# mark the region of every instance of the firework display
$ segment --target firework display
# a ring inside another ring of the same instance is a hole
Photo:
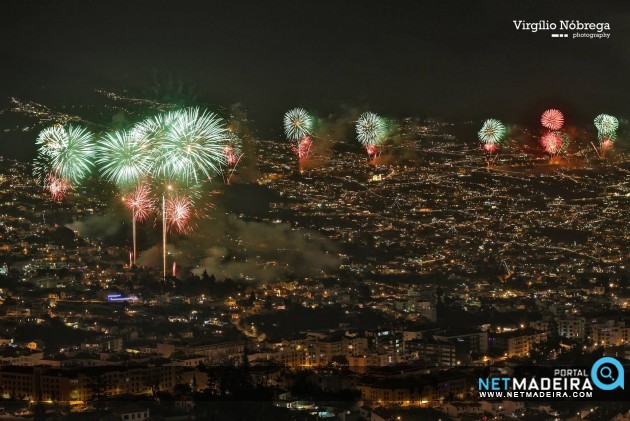
[[[359,118],[355,126],[358,141],[365,147],[368,154],[371,158],[376,156],[379,152],[379,147],[385,140],[387,136],[387,125],[384,119],[375,113],[369,112],[364,112]]]
[[[486,120],[483,125],[481,129],[478,133],[478,138],[482,143],[484,148],[487,152],[491,153],[498,149],[498,145],[503,139],[506,133],[506,128],[504,124],[500,121],[496,119],[491,118]]]
[[[38,152],[38,156],[43,165],[47,166],[51,174],[54,174],[56,177],[65,179],[72,184],[79,183],[92,171],[95,148],[94,136],[84,128],[69,126],[66,128],[58,126],[54,126],[43,130],[37,138],[37,142],[40,146]]]
[[[131,129],[104,133],[98,139],[84,128],[56,125],[42,130],[37,139],[38,150],[34,165],[34,173],[55,201],[63,200],[70,191],[84,180],[96,165],[101,176],[119,188],[125,205],[132,212],[133,232],[133,249],[130,263],[137,264],[136,224],[147,220],[156,209],[157,199],[161,196],[164,273],[166,277],[167,232],[190,233],[190,219],[196,214],[194,199],[204,181],[220,173],[227,185],[243,154],[242,141],[227,129],[223,119],[202,108],[188,108],[163,113],[145,119],[135,124]],[[293,108],[284,115],[284,129],[293,151],[299,159],[308,157],[313,143],[314,118],[303,108]],[[376,113],[364,112],[358,119],[355,127],[357,139],[371,159],[377,157],[389,133],[388,122]],[[568,134],[563,130],[564,116],[558,109],[548,109],[541,115],[541,123],[547,129],[541,137],[540,142],[545,152],[552,156],[567,153],[570,142]],[[491,154],[497,150],[507,134],[506,125],[498,119],[490,118],[484,121],[477,135],[485,151]],[[609,149],[617,138],[618,118],[602,113],[594,119],[601,150]]]
[[[159,146],[160,154],[158,172],[164,175],[168,178],[181,180],[187,183],[198,183],[203,175],[208,179],[221,171],[221,167],[225,165],[224,149],[229,139],[223,120],[214,114],[198,108],[190,108],[177,113]]]
[[[126,207],[132,211],[132,224],[133,242],[132,263],[137,264],[137,251],[136,228],[136,223],[141,222],[147,219],[154,209],[155,200],[152,196],[148,185],[143,183],[142,184],[138,184],[132,192],[123,198]]]
[[[226,163],[227,168],[228,167],[233,167],[238,163],[239,159],[239,152],[236,147],[231,144],[227,144],[223,149],[224,158]]]
[[[619,122],[616,117],[606,114],[599,114],[594,120],[594,124],[598,131],[598,139],[600,147],[600,152],[602,155],[612,147],[617,138],[617,130],[619,126]]]
[[[49,174],[46,178],[44,184],[44,188],[50,193],[53,200],[56,201],[60,201],[65,198],[68,191],[72,189],[72,187],[68,180],[64,178],[60,178],[53,174]]]
[[[555,130],[557,131],[550,131],[544,134],[541,138],[541,143],[545,152],[552,156],[558,155],[562,153],[566,152],[569,146],[570,140],[567,134],[563,132]]]
[[[147,220],[148,218],[154,210],[155,203],[155,199],[151,194],[150,188],[146,183],[141,183],[136,186],[131,193],[130,193],[123,198],[125,205],[128,209],[132,210],[134,219],[140,222]]]
[[[600,134],[605,135],[609,135],[613,134],[618,130],[619,124],[618,119],[613,116],[605,114],[599,114],[594,120],[594,124]]]
[[[41,145],[39,151],[42,154],[46,156],[53,157],[63,146],[66,139],[66,132],[62,126],[57,125],[49,127],[41,131],[36,141],[37,144]]]
[[[564,122],[564,118],[563,113],[556,109],[548,109],[542,114],[541,118],[541,122],[542,126],[550,130],[558,130],[563,127]]]
[[[224,146],[223,151],[225,165],[225,169],[223,173],[223,177],[225,184],[230,184],[233,175],[239,162],[243,155],[242,146],[242,142],[236,135],[230,134],[228,138],[227,144]]]
[[[305,110],[301,108],[295,108],[285,113],[283,121],[285,133],[288,141],[291,142],[291,150],[300,160],[308,157],[313,140],[312,134],[314,126],[314,118]]]
[[[166,219],[169,229],[182,233],[188,232],[188,223],[191,217],[193,207],[193,203],[190,196],[174,196],[166,200]]]
[[[616,142],[617,138],[617,134],[618,133],[614,132],[607,134],[603,134],[599,131],[597,138],[598,136],[598,141],[602,152],[612,147],[615,142]]]
[[[306,158],[309,154],[312,143],[312,137],[307,135],[306,135],[298,140],[296,144],[291,147],[293,151],[299,159]]]
[[[135,184],[142,178],[147,176],[153,164],[153,156],[150,149],[151,146],[146,137],[134,136],[132,132],[123,131],[119,132],[109,133],[104,136],[98,146],[98,157],[96,161],[100,166],[103,176],[117,185],[122,186]]]
[[[227,139],[226,144],[223,148],[224,161],[226,166],[231,169],[235,167],[238,163],[243,155],[242,148],[242,143],[240,139],[235,135],[230,133]]]
[[[314,123],[314,119],[307,111],[302,108],[294,108],[285,113],[283,121],[286,136],[289,141],[297,142],[305,136],[312,134]]]
[[[136,264],[137,256],[136,223],[146,220],[154,209],[155,200],[151,193],[151,184],[167,182],[169,187],[163,196],[164,259],[166,259],[166,229],[187,232],[193,207],[192,196],[170,191],[174,184],[187,191],[195,191],[203,180],[221,173],[226,167],[231,175],[242,155],[240,140],[226,129],[224,121],[215,114],[199,108],[188,108],[183,110],[165,112],[139,122],[130,131],[116,131],[103,134],[97,143],[92,134],[84,128],[55,126],[42,130],[37,139],[39,149],[34,165],[34,173],[56,202],[63,199],[72,186],[81,182],[91,171],[94,163],[98,165],[102,177],[128,193],[121,193],[124,203],[132,212],[133,234],[133,250],[130,263]]]
[[[155,158],[166,158],[161,156],[160,157],[158,146],[164,142],[167,135],[173,122],[178,117],[178,112],[165,112],[143,120],[135,124],[131,131],[131,135],[140,142],[142,142],[150,144],[152,149],[151,153],[155,155]]]

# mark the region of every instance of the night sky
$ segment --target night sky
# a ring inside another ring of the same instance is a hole
[[[94,99],[94,88],[138,91],[151,84],[156,75],[174,75],[200,92],[199,102],[212,107],[240,102],[247,107],[261,135],[280,135],[280,117],[287,108],[300,104],[324,115],[337,112],[343,106],[365,108],[393,117],[412,115],[464,120],[494,117],[524,124],[535,124],[541,110],[547,107],[562,107],[569,119],[584,125],[600,112],[629,117],[630,11],[627,2],[511,1],[228,1],[3,1],[0,5],[0,110],[0,128],[11,127],[12,113],[7,112],[10,96],[52,105],[88,104]],[[610,22],[610,39],[552,39],[549,32],[530,33],[514,30],[513,19],[538,20],[578,19],[583,22]],[[3,155],[27,159],[35,148],[27,142],[33,133],[0,132]]]

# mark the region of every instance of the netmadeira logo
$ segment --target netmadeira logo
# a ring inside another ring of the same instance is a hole
[[[623,365],[617,360],[611,357],[602,357],[591,367],[591,378],[596,387],[602,390],[607,390],[605,391],[613,390],[618,388],[625,389],[624,385],[625,373]]]
[[[603,357],[594,363],[589,372],[588,368],[559,368],[553,369],[553,375],[536,375],[524,377],[487,377],[478,379],[478,390],[480,398],[536,399],[545,398],[569,399],[576,398],[593,398],[593,390],[608,391],[619,389],[624,389],[624,378],[625,374],[623,365],[617,360],[611,357]]]
[[[585,22],[578,20],[561,20],[557,22],[546,20],[540,20],[535,22],[531,22],[523,20],[512,20],[516,30],[534,33],[541,31],[551,32],[551,38],[588,38],[609,39],[611,28],[610,23],[606,22]]]

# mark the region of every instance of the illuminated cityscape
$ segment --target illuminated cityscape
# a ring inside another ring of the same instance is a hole
[[[33,53],[23,60],[13,49],[8,55],[15,88],[2,87],[6,99],[0,118],[0,419],[194,420],[554,420],[622,420],[630,418],[630,405],[623,386],[630,355],[630,157],[627,103],[611,93],[617,70],[585,99],[559,85],[539,94],[514,88],[519,95],[506,99],[491,86],[517,83],[494,75],[479,78],[497,104],[488,105],[468,81],[451,74],[434,83],[455,83],[462,100],[444,105],[430,86],[425,102],[392,104],[389,89],[402,99],[415,80],[400,69],[385,88],[355,82],[368,93],[357,95],[347,82],[315,80],[328,66],[297,51],[294,64],[313,85],[290,94],[273,78],[259,90],[275,89],[279,95],[261,104],[230,84],[248,84],[260,77],[242,69],[197,79],[197,70],[214,68],[205,59],[182,66],[177,76],[157,74],[152,80],[140,69],[105,81],[97,70],[70,88],[56,61],[37,45],[22,41]],[[367,2],[357,16],[392,27],[391,40],[403,40],[414,27],[405,15],[423,11],[423,22],[442,21],[453,6],[386,6],[382,17],[375,2]],[[506,38],[484,49],[502,67],[493,49],[516,41],[522,50],[509,56],[516,61],[535,55],[528,43],[548,36],[548,20],[540,33],[514,31],[510,9],[501,7],[493,21]],[[132,65],[151,62],[151,52],[140,53],[146,34],[123,29],[128,44],[102,52]],[[252,25],[242,32],[276,45],[288,29],[259,33],[258,13],[276,23],[296,11],[289,5],[285,15],[253,8],[242,19]],[[70,2],[65,12],[15,4],[6,7],[49,29],[42,11],[65,21],[88,12]],[[456,48],[459,63],[482,66],[448,38],[437,42],[426,28],[416,33],[441,47],[424,46],[444,67],[452,61],[441,50]],[[628,37],[614,24],[592,24],[614,33],[610,39],[566,40],[575,51],[592,50],[583,43],[606,44],[604,55],[619,50]],[[202,44],[164,44],[169,59],[199,52]],[[42,59],[56,70],[20,76],[19,66]],[[341,17],[350,5],[327,5],[353,34],[367,28]],[[173,13],[198,24],[205,5]],[[377,42],[375,48],[391,60],[399,57],[395,46]],[[277,65],[267,57],[250,63],[272,73]],[[146,21],[137,28],[154,30],[162,42],[167,34]],[[183,33],[206,36],[208,29],[193,25]],[[220,16],[235,16],[231,5],[219,5]],[[93,43],[104,45],[83,22],[81,26]],[[330,52],[349,65],[342,45]],[[128,22],[141,12],[137,4],[121,22]],[[546,86],[548,76],[535,74],[531,82]],[[455,21],[464,27],[466,10],[457,10]],[[51,87],[33,88],[25,79],[49,83]],[[241,64],[240,52],[221,53]],[[306,2],[313,16],[327,13]],[[169,10],[154,10],[148,15],[163,18]],[[380,74],[380,65],[359,63]],[[62,31],[55,40],[75,39]],[[188,81],[202,81],[204,92]],[[21,25],[4,22],[17,33]],[[331,100],[320,99],[330,89]]]

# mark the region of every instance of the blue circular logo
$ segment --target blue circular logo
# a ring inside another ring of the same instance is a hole
[[[603,357],[595,362],[591,369],[591,378],[596,387],[602,390],[612,390],[618,388],[624,389],[624,379],[625,375],[623,366],[617,359],[610,357]]]

